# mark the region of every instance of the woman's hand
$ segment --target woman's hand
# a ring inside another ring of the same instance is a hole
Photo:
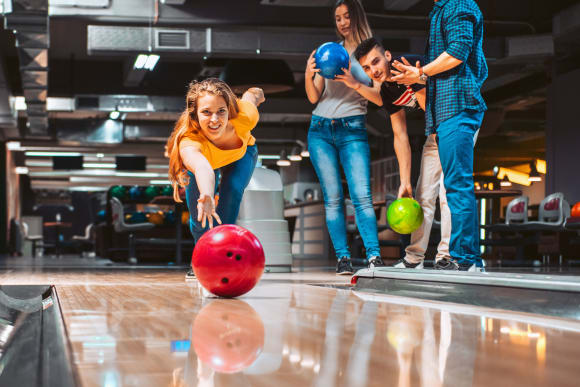
[[[307,62],[307,64],[305,72],[305,77],[311,79],[316,73],[320,72],[320,69],[316,68],[316,62],[314,57],[315,51],[314,49],[311,54]]]
[[[252,87],[247,90],[242,97],[242,100],[251,100],[250,102],[255,103],[253,104],[257,107],[266,100],[264,94],[263,89],[256,87]]]
[[[196,201],[198,202],[197,207],[198,214],[197,221],[201,223],[202,228],[205,228],[206,220],[207,220],[210,229],[213,228],[213,219],[215,218],[218,224],[222,223],[220,218],[216,212],[216,208],[217,204],[215,199],[209,195],[205,194],[200,196],[200,198]]]

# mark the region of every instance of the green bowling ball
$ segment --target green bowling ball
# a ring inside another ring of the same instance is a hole
[[[419,228],[423,221],[423,210],[416,200],[409,198],[401,198],[394,201],[389,207],[387,211],[387,219],[390,227],[396,232],[400,234],[409,234]]]
[[[150,201],[151,200],[160,194],[160,190],[158,186],[149,186],[145,189],[144,194],[146,199]]]
[[[161,195],[164,196],[173,196],[173,187],[169,185],[168,185],[161,187]]]
[[[126,199],[128,192],[125,186],[117,185],[117,186],[113,186],[110,190],[110,192],[111,196],[117,198],[122,201],[122,200]]]

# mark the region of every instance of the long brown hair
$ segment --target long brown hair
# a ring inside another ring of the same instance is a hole
[[[342,5],[346,5],[349,13],[350,21],[350,27],[357,45],[368,38],[372,37],[372,32],[368,23],[364,9],[359,0],[337,0],[333,8],[332,15],[334,20],[336,9]],[[341,35],[336,25],[336,21],[334,21],[335,25],[335,32],[340,40],[344,40],[344,36]]]
[[[166,147],[166,154],[169,159],[169,166],[168,177],[174,188],[173,197],[176,202],[181,202],[178,191],[178,186],[185,186],[190,183],[187,171],[179,152],[179,143],[186,134],[192,134],[196,136],[203,136],[199,124],[197,115],[198,99],[202,94],[210,94],[216,96],[220,96],[225,100],[228,111],[228,120],[236,118],[238,114],[239,110],[235,95],[228,85],[224,82],[216,78],[209,78],[203,81],[190,83],[186,97],[186,108],[182,113],[175,125],[174,129],[167,142]]]

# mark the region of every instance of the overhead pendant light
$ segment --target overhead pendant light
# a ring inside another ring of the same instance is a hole
[[[282,150],[280,154],[280,159],[275,163],[279,166],[290,166],[291,164],[291,163],[286,154],[286,150]]]
[[[542,180],[541,176],[537,170],[534,160],[530,163],[530,167],[531,171],[530,174],[528,178],[528,181],[533,182],[539,182]]]
[[[289,160],[294,161],[301,161],[302,159],[302,157],[299,151],[298,147],[294,147],[292,150],[290,155],[288,156]]]
[[[232,59],[227,62],[219,78],[228,84],[236,94],[241,94],[251,87],[258,87],[263,89],[265,94],[277,93],[291,90],[295,87],[293,73],[288,65],[284,60],[278,59]]]
[[[300,154],[303,158],[307,158],[310,157],[310,154],[308,149],[307,146],[304,146],[302,149],[301,153]]]
[[[507,175],[506,173],[500,183],[501,187],[511,187],[512,185],[512,184]]]
[[[133,69],[138,70],[146,70],[153,71],[156,65],[160,58],[160,56],[155,54],[139,54],[134,62]]]

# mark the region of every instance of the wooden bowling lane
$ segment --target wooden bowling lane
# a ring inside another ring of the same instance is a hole
[[[345,284],[349,279],[327,274],[267,274],[256,288],[240,299],[204,298],[196,282],[183,282],[183,272],[136,272],[84,273],[55,273],[48,275],[56,286],[78,376],[83,386],[397,386],[575,386],[580,375],[577,365],[580,354],[580,324],[574,321],[451,304],[356,292],[326,286],[312,286],[307,283]],[[40,283],[47,279],[40,273],[26,276],[13,272],[11,276],[0,276],[0,283]]]

